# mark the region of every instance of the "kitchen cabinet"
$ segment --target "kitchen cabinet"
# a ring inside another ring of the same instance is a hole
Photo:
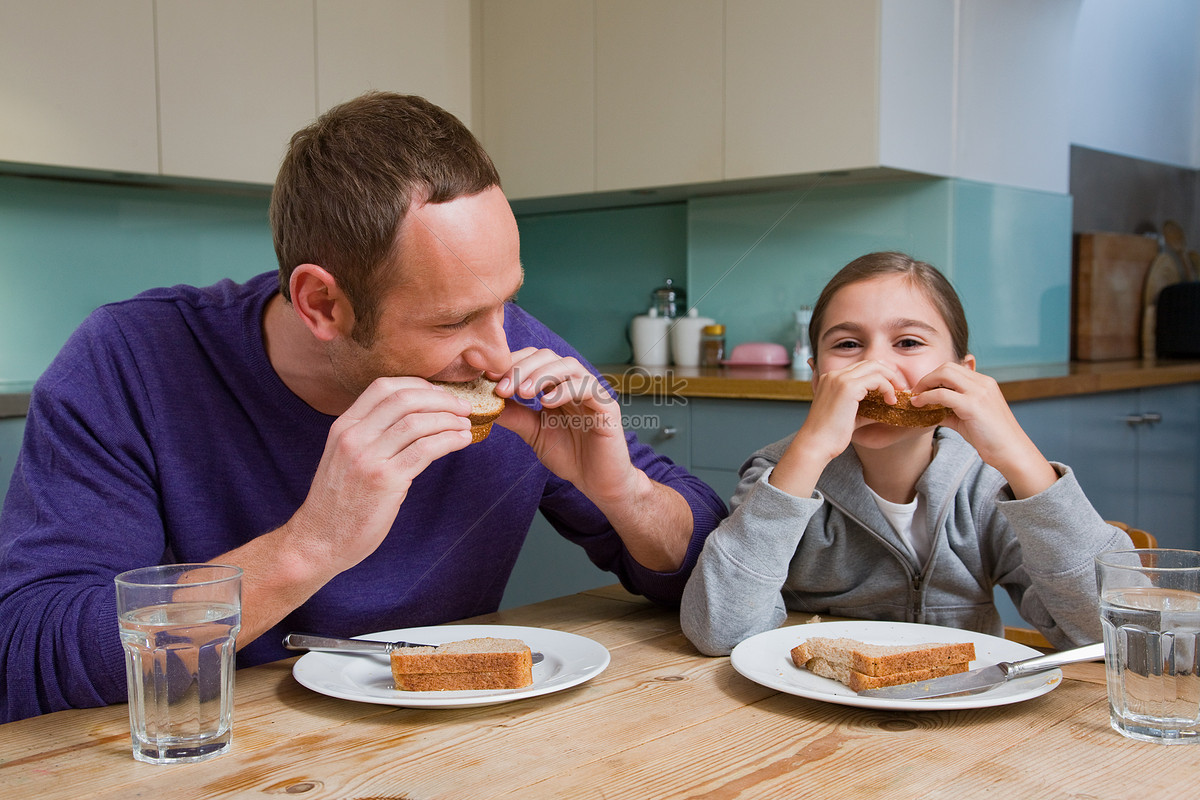
[[[745,178],[876,166],[879,129],[877,121],[879,60],[877,32],[879,28],[878,3],[855,0],[835,4],[803,2],[762,2],[731,4],[726,25],[726,178]]]
[[[548,196],[719,180],[722,173],[723,3],[718,0],[487,0],[482,5],[483,120],[480,132],[512,198]]]
[[[481,13],[481,62],[486,82],[482,94],[482,140],[498,168],[509,198],[559,195],[595,191],[594,16],[591,0],[485,0]]]
[[[153,0],[108,0],[103,3],[81,3],[74,0],[0,0],[0,105],[3,109],[0,125],[0,161],[120,172],[157,173],[158,167]]]
[[[727,504],[738,484],[740,467],[758,449],[792,434],[799,429],[807,415],[810,403],[789,401],[748,401],[696,398],[690,400],[692,429],[692,472],[710,484]]]
[[[316,116],[314,22],[311,4],[280,0],[209,0],[203,4],[184,0],[157,0],[162,174],[208,179],[273,183],[285,146],[293,133]]]
[[[317,112],[321,112],[372,89],[420,95],[437,103],[471,127],[473,122],[472,93],[471,0],[316,0]]]
[[[0,0],[0,97],[6,112],[0,131],[0,161],[119,172],[266,184],[272,183],[290,136],[324,109],[372,88],[422,94],[472,124],[471,0],[307,0],[207,0],[112,0],[100,2]]]
[[[722,2],[715,0],[483,0],[483,136],[513,199],[682,185],[880,166],[884,151],[903,168],[913,165],[948,175],[953,85],[953,18],[945,2],[923,3],[883,16],[884,2],[853,0],[832,4],[817,0]],[[881,48],[881,27],[903,31],[905,46]],[[886,56],[889,79],[881,82],[882,61]],[[933,5],[933,13],[909,13]],[[890,91],[882,111],[881,90]],[[920,24],[890,24],[915,18]],[[881,130],[891,137],[883,148]]]
[[[1069,55],[1074,22],[1072,4],[959,3],[949,0],[607,0],[482,0],[483,136],[513,199],[682,187],[684,193],[711,192],[717,182],[734,189],[807,183],[816,178],[880,179],[912,173],[968,179],[1060,193],[1067,192]]]
[[[1160,546],[1198,549],[1200,543],[1200,384],[1187,384],[1059,399],[1013,403],[1014,413],[1046,457],[1071,465],[1090,500],[1104,518],[1122,521],[1156,535]]]
[[[601,191],[717,181],[723,177],[723,100],[724,0],[603,0],[596,4],[596,80],[595,87],[596,133],[595,159],[596,189]]]

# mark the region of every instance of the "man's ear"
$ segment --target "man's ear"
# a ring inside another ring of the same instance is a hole
[[[292,271],[289,283],[292,304],[298,316],[314,336],[321,341],[330,341],[340,336],[348,336],[354,325],[354,313],[349,299],[339,287],[335,278],[324,268],[311,264],[301,264]]]

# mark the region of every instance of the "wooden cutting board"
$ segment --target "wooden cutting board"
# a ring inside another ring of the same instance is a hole
[[[1072,285],[1072,358],[1081,361],[1095,361],[1139,358],[1142,350],[1143,289],[1148,270],[1159,251],[1156,239],[1135,234],[1083,233],[1075,237],[1074,271]]]

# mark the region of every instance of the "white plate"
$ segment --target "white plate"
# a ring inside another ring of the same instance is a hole
[[[389,656],[372,654],[337,654],[325,652],[309,652],[294,663],[293,674],[296,680],[309,689],[333,697],[356,701],[419,708],[457,708],[497,704],[555,692],[580,684],[601,673],[609,665],[610,655],[606,648],[593,640],[575,634],[544,628],[497,625],[442,625],[392,630],[364,635],[356,638],[381,641],[403,640],[437,645],[456,640],[484,637],[512,638],[524,641],[533,650],[544,654],[543,662],[533,666],[533,685],[518,689],[424,692],[400,691],[393,688]]]
[[[1061,670],[1057,669],[1018,679],[974,695],[907,700],[860,696],[844,685],[795,666],[790,657],[790,649],[811,637],[844,637],[875,644],[913,644],[939,642],[974,642],[977,659],[970,664],[970,669],[1042,655],[1040,651],[1002,638],[948,627],[884,621],[849,621],[803,624],[781,628],[756,635],[740,643],[731,653],[731,665],[743,676],[772,689],[803,697],[839,704],[881,709],[914,710],[972,709],[1014,703],[1042,695],[1056,687],[1062,680]]]

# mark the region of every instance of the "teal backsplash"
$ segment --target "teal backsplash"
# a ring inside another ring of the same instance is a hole
[[[918,180],[710,198],[617,209],[522,215],[519,219],[526,282],[518,301],[599,364],[624,363],[630,356],[625,330],[632,317],[648,308],[651,291],[669,277],[687,288],[689,303],[729,326],[729,345],[751,340],[790,341],[793,309],[813,301],[830,274],[857,255],[877,249],[902,249],[943,268],[962,294],[972,328],[973,349],[984,366],[1066,361],[1069,351],[1071,197],[951,180]],[[157,188],[0,176],[0,261],[5,291],[0,300],[0,391],[28,389],[78,323],[98,305],[156,286],[183,282],[204,285],[225,277],[243,279],[276,266],[267,223],[267,197],[233,192]]]
[[[630,208],[519,216],[522,261],[527,274],[517,302],[562,336],[591,361],[598,364],[626,363],[632,354],[625,333],[633,316],[647,311],[653,290],[670,278],[677,286],[687,284],[687,206],[681,203]]]
[[[157,286],[187,283],[206,285],[227,277],[242,279],[277,267],[267,222],[267,197],[196,190],[183,190],[0,176],[0,267],[4,290],[0,303],[0,390],[26,390],[51,361],[74,328],[97,306]]]
[[[751,340],[791,344],[795,309],[814,302],[829,277],[855,257],[876,250],[901,250],[941,268],[959,290],[972,331],[971,347],[983,366],[1065,362],[1069,357],[1071,242],[1071,197],[956,180],[926,179],[695,199],[676,205],[542,215],[520,219],[527,288],[522,290],[521,301],[597,363],[625,363],[631,354],[621,333],[633,315],[644,312],[651,290],[668,277],[684,282],[690,306],[726,325],[728,347]]]

